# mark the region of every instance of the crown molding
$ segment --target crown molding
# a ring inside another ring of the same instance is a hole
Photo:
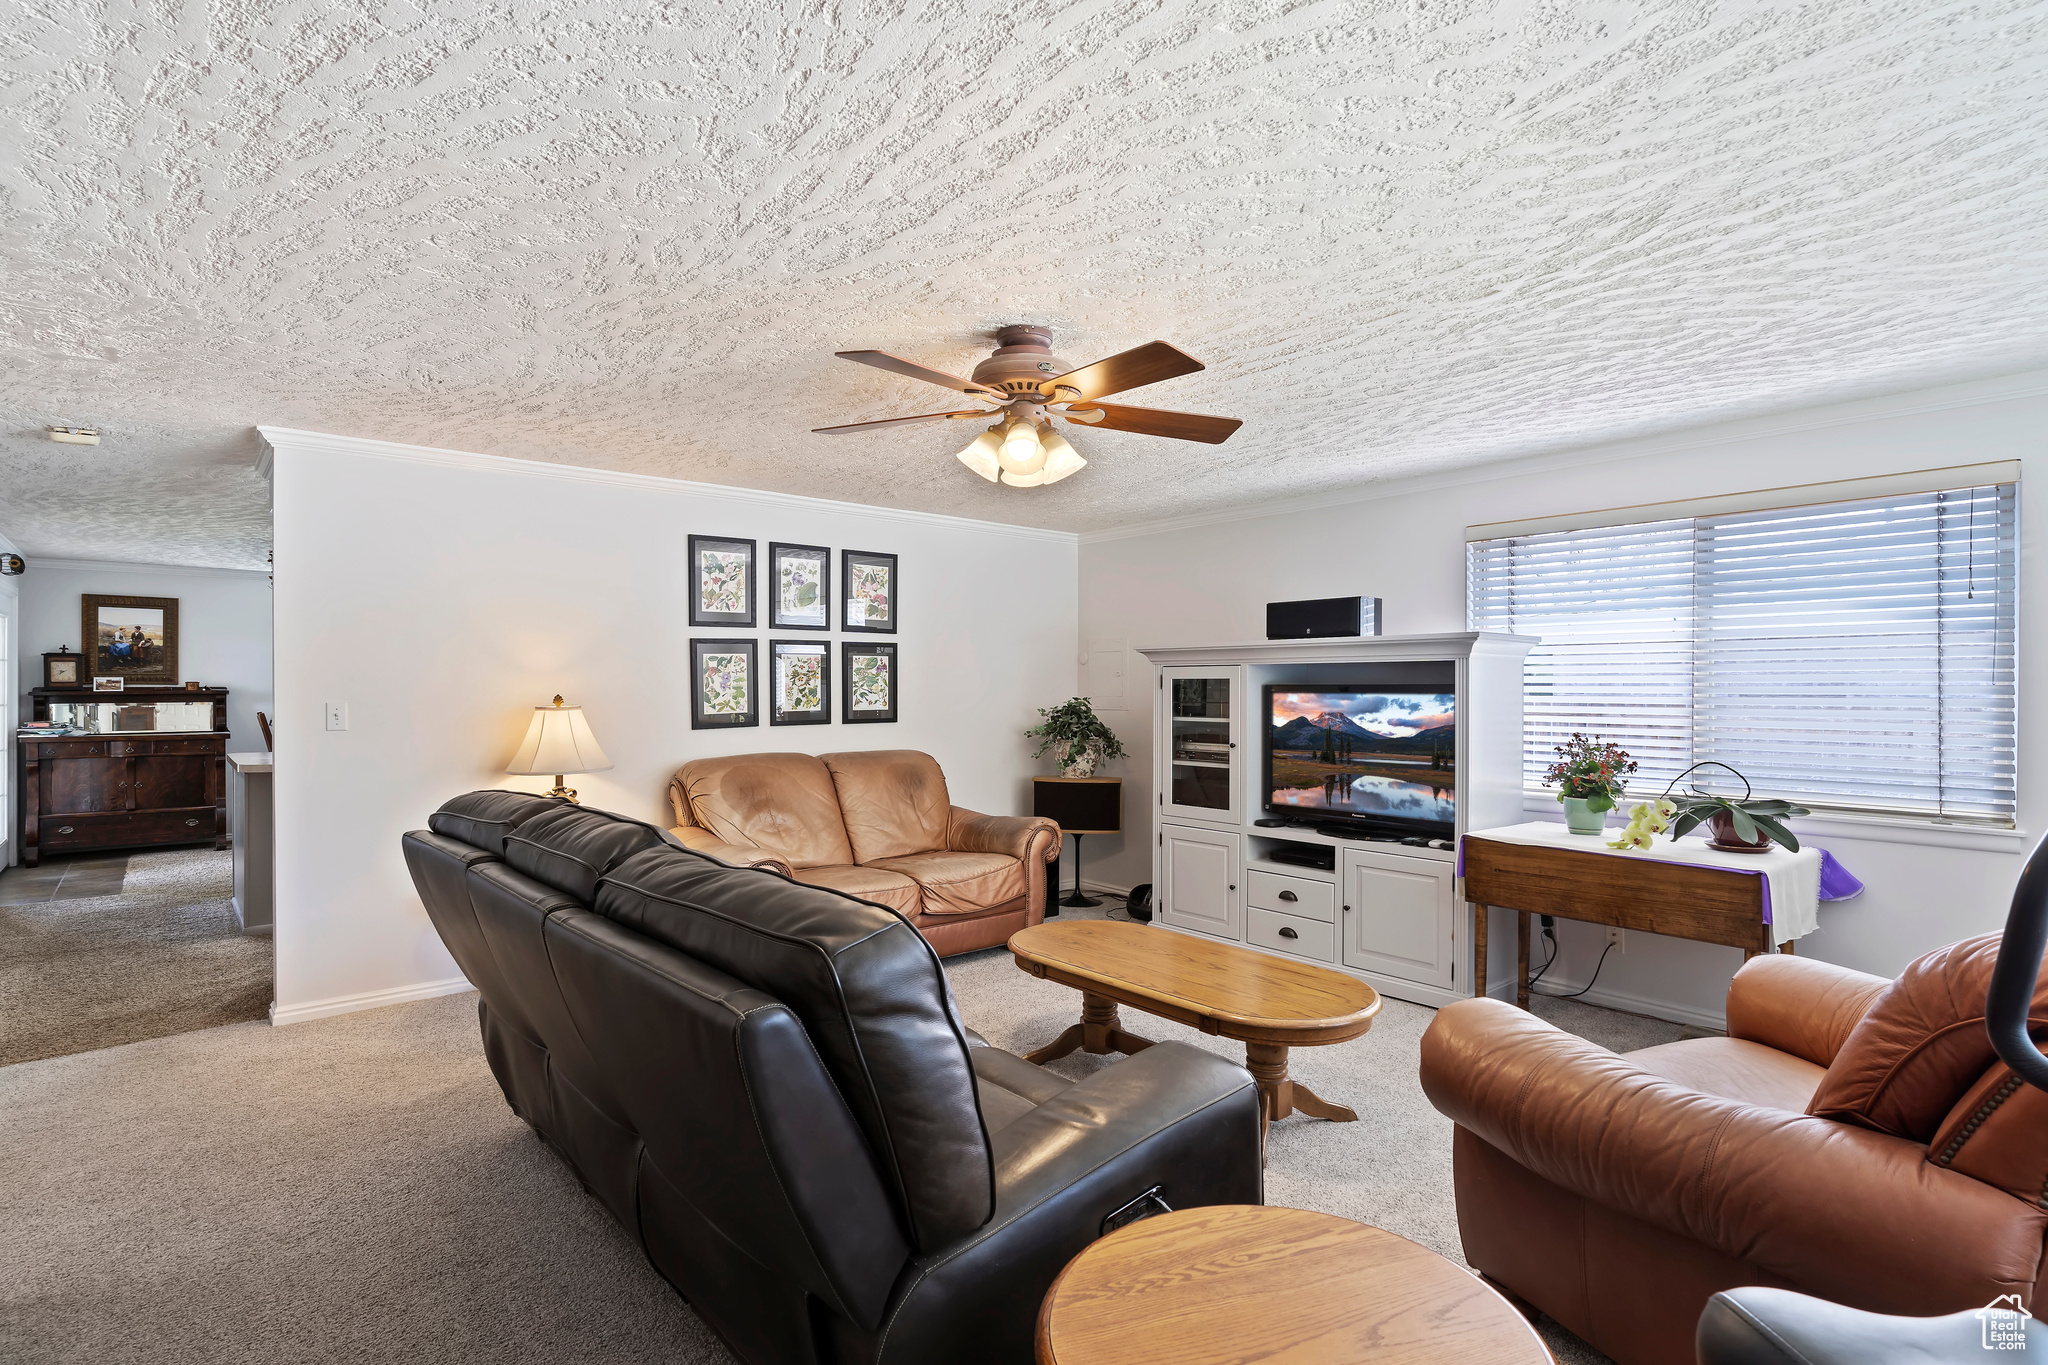
[[[1399,496],[1706,449],[1717,446],[1867,422],[2048,396],[2048,370],[2031,370],[2012,375],[1799,409],[1752,418],[1725,419],[1655,435],[1622,438],[1545,453],[1500,456],[1447,470],[1367,482],[1323,494],[1298,496],[1255,505],[1079,533],[1078,540],[1085,545],[1372,502]]]
[[[24,557],[30,570],[63,570],[128,574],[145,573],[157,576],[267,578],[269,570],[206,566],[176,565],[131,561],[85,559],[30,555]]]
[[[773,507],[845,514],[1069,545],[1079,541],[1076,533],[769,491],[595,468],[465,452],[269,426],[255,428],[267,446],[257,465],[266,472],[274,469],[274,455],[281,451],[315,454],[343,454],[465,470],[722,499]]]

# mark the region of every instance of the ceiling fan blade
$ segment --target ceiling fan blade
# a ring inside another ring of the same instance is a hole
[[[1229,438],[1243,423],[1238,419],[1091,402],[1080,410],[1060,414],[1070,420],[1097,428],[1118,430],[1219,445]],[[1102,414],[1098,420],[1089,420],[1095,411]]]
[[[1041,383],[1039,389],[1055,401],[1094,399],[1202,370],[1205,365],[1162,340],[1153,342],[1097,361]],[[1074,390],[1071,396],[1059,390]]]
[[[985,394],[994,392],[986,387],[881,351],[861,350],[834,353],[839,357],[965,393]]]
[[[901,426],[923,422],[953,418],[995,417],[999,409],[976,409],[962,411],[944,412],[842,425],[813,429],[813,434],[839,434]]]

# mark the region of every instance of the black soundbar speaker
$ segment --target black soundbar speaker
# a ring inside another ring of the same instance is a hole
[[[1354,596],[1350,597],[1267,603],[1267,639],[1284,639],[1377,636],[1381,633],[1380,598]]]

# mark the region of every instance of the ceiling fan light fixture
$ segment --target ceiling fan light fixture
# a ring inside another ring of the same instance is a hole
[[[1047,481],[1043,470],[1019,475],[1005,470],[1001,476],[1001,482],[1009,487],[1028,488],[1041,486]]]
[[[980,478],[993,482],[998,479],[1000,470],[997,456],[1002,447],[1001,427],[993,427],[977,436],[969,445],[958,452],[957,458]]]
[[[1087,462],[1058,432],[1047,431],[1040,439],[1046,452],[1046,461],[1040,475],[1040,486],[1053,484],[1086,466]]]
[[[1010,422],[1003,432],[998,464],[1007,473],[1023,476],[1037,474],[1045,465],[1046,453],[1040,433],[1029,420],[1019,418]]]

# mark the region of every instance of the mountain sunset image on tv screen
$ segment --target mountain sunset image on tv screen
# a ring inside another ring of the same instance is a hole
[[[1392,689],[1292,691],[1273,686],[1268,693],[1269,809],[1448,825],[1455,820],[1456,762],[1455,696],[1448,692]]]

